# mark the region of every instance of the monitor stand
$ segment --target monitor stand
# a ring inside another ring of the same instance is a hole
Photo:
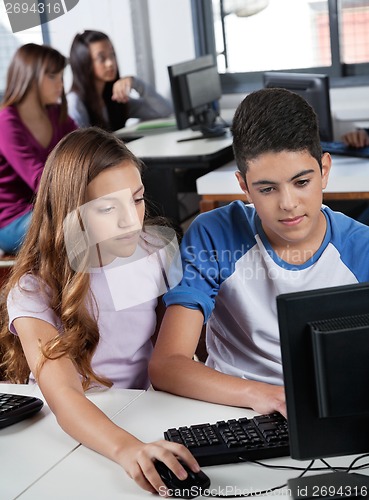
[[[177,142],[184,142],[196,140],[205,139],[218,138],[224,136],[227,132],[227,128],[223,125],[215,125],[211,126],[199,126],[192,129],[201,132],[201,135],[177,140]]]
[[[356,498],[361,499],[368,498],[369,490],[369,476],[355,473],[338,472],[328,472],[323,474],[300,477],[291,479],[287,481],[288,488],[290,489],[292,498],[296,500],[341,500],[345,498]]]

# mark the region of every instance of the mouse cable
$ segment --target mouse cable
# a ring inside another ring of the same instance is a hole
[[[332,470],[333,472],[340,471],[348,472],[365,469],[369,467],[369,462],[359,465],[354,465],[359,461],[365,458],[369,457],[369,453],[358,456],[354,459],[349,466],[332,466],[324,459],[319,459],[324,465],[324,467],[313,467],[316,460],[312,460],[307,467],[301,467],[282,465],[276,465],[268,464],[255,460],[251,461],[241,460],[240,463],[243,462],[253,463],[260,466],[272,469],[303,471],[297,478],[303,477],[308,471],[321,471]],[[286,487],[287,483],[267,489],[243,494],[231,495],[207,495],[208,498],[244,498],[265,495],[273,491]]]
[[[347,466],[333,466],[328,463],[325,459],[319,459],[324,465],[324,467],[314,467],[310,470],[317,471],[324,471],[328,469],[335,471],[341,471],[348,472],[352,470],[355,471],[365,469],[369,467],[369,462],[355,466],[354,464],[358,461],[364,458],[369,456],[369,454],[364,454],[355,458],[351,464]],[[260,466],[272,469],[289,470],[304,471],[305,467],[292,466],[286,465],[275,465],[262,462],[257,460],[253,460],[248,463],[253,463]]]
[[[259,496],[266,495],[273,491],[281,489],[286,487],[288,483],[284,483],[284,484],[266,489],[267,490],[257,490],[243,494],[243,493],[233,495],[229,495],[213,494],[206,495],[206,498],[243,498]],[[311,461],[307,467],[303,469],[303,472],[298,476],[298,478],[302,477],[311,469],[315,462],[315,460],[311,460]],[[246,462],[251,462],[249,461],[243,461]]]

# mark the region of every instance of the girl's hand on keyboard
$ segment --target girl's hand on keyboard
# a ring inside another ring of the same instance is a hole
[[[345,134],[342,136],[342,140],[346,145],[359,148],[362,147],[369,146],[369,136],[365,129],[360,129]]]
[[[253,381],[249,381],[250,384],[249,395],[250,406],[256,411],[261,414],[271,413],[277,411],[287,418],[285,395],[284,387]]]
[[[153,493],[159,492],[163,497],[164,485],[154,465],[155,459],[164,463],[181,479],[187,478],[187,473],[178,460],[183,460],[195,473],[200,471],[199,464],[185,446],[164,440],[148,443],[143,443],[135,438],[129,445],[124,447],[121,452],[121,458],[119,462],[123,467],[129,476],[143,489]]]

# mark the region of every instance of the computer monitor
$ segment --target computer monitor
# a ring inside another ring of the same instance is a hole
[[[291,457],[297,459],[312,459],[343,455],[369,453],[369,282],[279,295],[277,299],[277,307],[287,408]],[[354,475],[349,478],[344,478],[344,482],[354,478],[369,489],[369,476]],[[325,486],[336,485],[336,473],[322,475]],[[295,491],[303,491],[306,484],[304,477],[294,483]],[[305,490],[305,497],[314,496],[319,498],[319,495],[308,495]]]
[[[204,137],[216,137],[225,134],[224,125],[217,125],[216,120],[219,115],[218,108],[218,101],[221,96],[221,84],[216,64],[212,55],[206,55],[198,58],[173,65],[168,67],[174,110],[178,129],[180,130],[188,128],[201,131]]]
[[[329,88],[329,79],[328,75],[318,74],[298,73],[276,72],[267,72],[263,74],[264,87],[268,88],[270,87],[285,88],[298,94],[304,98],[314,109],[318,117],[320,135],[321,141],[333,141],[333,132],[331,112]]]

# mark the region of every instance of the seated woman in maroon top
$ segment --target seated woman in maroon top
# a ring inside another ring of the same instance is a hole
[[[8,71],[6,88],[0,111],[0,247],[3,251],[12,253],[16,252],[27,230],[32,211],[32,202],[37,189],[47,156],[60,139],[77,127],[74,121],[68,116],[63,84],[63,71],[68,60],[56,50],[50,47],[30,43],[20,47],[16,52],[10,65]]]

